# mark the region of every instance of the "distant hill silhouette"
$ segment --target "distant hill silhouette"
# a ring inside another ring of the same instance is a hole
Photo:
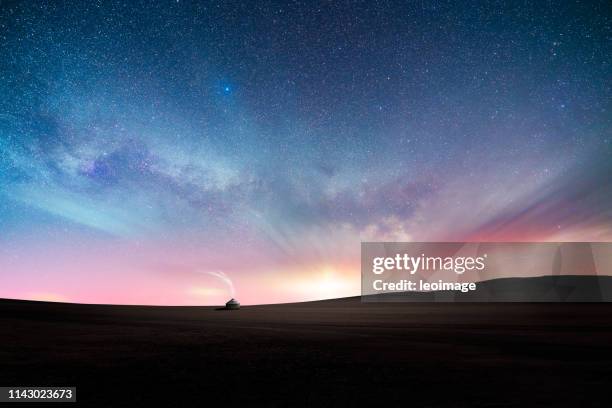
[[[516,278],[501,278],[478,282],[476,290],[464,293],[459,291],[411,292],[386,293],[377,295],[358,296],[279,304],[270,304],[252,305],[247,307],[294,305],[302,307],[316,306],[321,303],[332,305],[341,305],[347,302],[351,303],[400,302],[603,302],[612,302],[612,276],[555,275],[551,276]],[[11,306],[19,307],[13,313],[19,313],[28,308],[43,304],[53,305],[66,308],[73,312],[86,313],[90,310],[100,308],[105,311],[110,306],[127,310],[138,310],[194,308],[215,308],[215,306],[169,306],[127,305],[93,304],[81,304],[87,308],[73,308],[74,303],[4,299],[0,299],[0,306],[6,307]],[[5,312],[10,314],[6,308]]]

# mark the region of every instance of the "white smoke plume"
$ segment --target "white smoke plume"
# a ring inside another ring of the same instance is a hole
[[[234,298],[235,294],[235,291],[234,286],[232,281],[229,277],[228,275],[221,271],[198,271],[201,273],[207,274],[219,279],[227,285],[231,297]]]

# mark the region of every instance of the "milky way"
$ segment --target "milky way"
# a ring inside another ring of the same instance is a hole
[[[524,4],[368,1],[364,2],[194,2],[182,1],[0,2],[0,297],[115,303],[185,304],[216,303],[227,297],[223,283],[208,279],[201,271],[220,271],[233,279],[241,302],[256,303],[354,295],[359,292],[359,243],[363,240],[604,241],[612,239],[611,22],[606,2]]]

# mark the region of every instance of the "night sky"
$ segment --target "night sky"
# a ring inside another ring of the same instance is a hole
[[[178,304],[216,304],[230,297],[224,276],[235,282],[236,297],[244,303],[265,303],[355,295],[359,293],[359,249],[361,240],[584,241],[612,241],[611,11],[607,2],[455,2],[338,1],[334,2],[197,2],[175,1],[0,1],[0,297],[110,303]]]

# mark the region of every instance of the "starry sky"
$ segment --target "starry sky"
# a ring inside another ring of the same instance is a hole
[[[157,304],[217,304],[230,298],[229,279],[242,303],[267,303],[357,295],[360,288],[359,255],[360,241],[612,241],[611,15],[608,2],[534,2],[256,1],[1,1],[0,13],[0,297],[94,303]]]

